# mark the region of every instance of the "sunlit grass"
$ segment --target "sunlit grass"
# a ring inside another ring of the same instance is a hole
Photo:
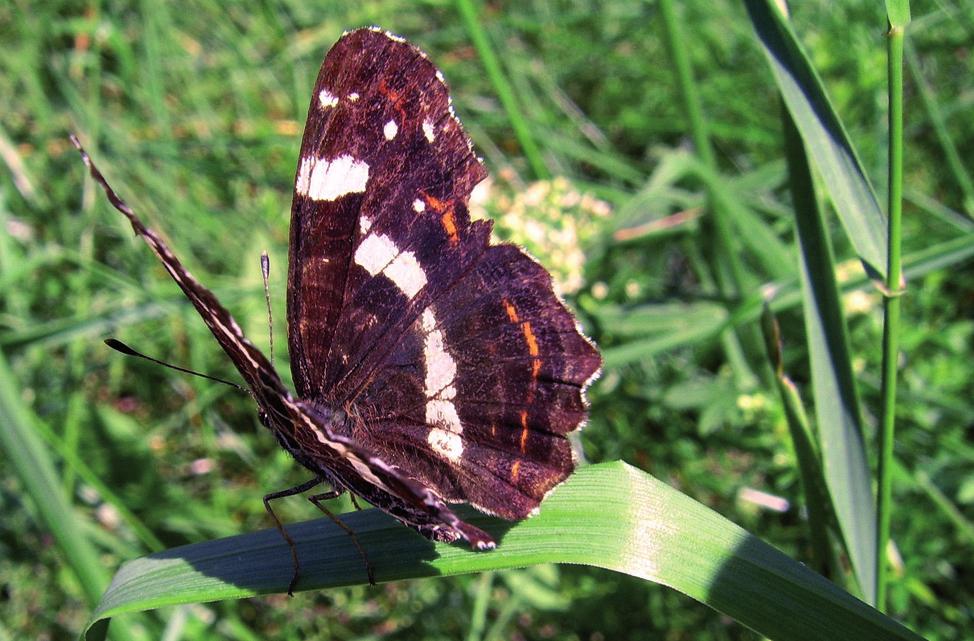
[[[35,473],[51,477],[36,486],[12,463],[24,446],[6,445],[0,470],[0,584],[0,637],[69,639],[80,631],[102,584],[122,563],[159,550],[268,528],[260,496],[305,479],[256,420],[249,398],[120,356],[101,343],[115,335],[147,353],[218,376],[234,376],[232,368],[163,271],[88,181],[66,138],[69,129],[82,135],[115,185],[169,240],[194,273],[215,290],[257,342],[266,348],[266,322],[258,256],[269,250],[276,347],[286,344],[284,314],[289,198],[308,93],[324,52],[345,29],[376,22],[420,44],[445,72],[458,112],[501,187],[485,207],[492,217],[524,212],[514,227],[539,214],[524,204],[539,184],[606,207],[570,207],[577,245],[533,247],[538,259],[565,274],[569,300],[606,355],[607,369],[591,393],[591,419],[581,438],[589,462],[626,460],[805,563],[813,559],[798,457],[763,344],[753,338],[767,297],[782,329],[781,366],[816,428],[823,415],[814,402],[795,224],[777,86],[744,8],[733,2],[673,2],[691,78],[675,74],[658,3],[472,4],[473,22],[454,3],[228,5],[203,0],[187,10],[163,3],[91,5],[49,3],[1,8],[0,89],[6,97],[0,142],[0,348],[9,367],[4,417],[20,405],[37,440]],[[907,44],[903,265],[909,288],[903,306],[893,487],[888,612],[933,640],[971,628],[970,558],[973,398],[970,179],[961,159],[971,157],[974,124],[965,116],[973,75],[967,51],[974,17],[966,6],[915,7]],[[512,638],[754,638],[744,627],[677,593],[633,578],[580,567],[546,566],[494,575],[394,582],[378,588],[335,588],[287,598],[264,597],[115,619],[146,639],[179,629],[183,638]],[[791,27],[817,73],[881,206],[886,205],[886,48],[883,3],[858,6],[794,2]],[[874,430],[879,413],[882,321],[878,306],[845,307],[850,369],[861,399],[868,471],[875,478]],[[816,197],[838,266],[867,253],[837,221],[828,171],[812,163]],[[723,208],[741,270],[732,289],[703,239],[714,204]],[[709,160],[699,156],[679,82],[693,82],[714,154]],[[773,513],[736,499],[745,487],[789,499],[789,511]],[[839,271],[836,292],[878,292],[861,270]],[[296,498],[280,508],[289,523],[317,516]],[[486,74],[483,44],[492,47],[499,67]],[[60,535],[54,522],[75,523]],[[498,77],[512,99],[498,96]]]

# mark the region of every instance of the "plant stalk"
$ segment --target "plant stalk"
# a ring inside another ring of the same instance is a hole
[[[881,393],[881,417],[877,490],[876,607],[885,612],[888,577],[888,565],[885,558],[890,532],[892,462],[895,424],[895,409],[900,326],[901,296],[903,289],[901,266],[901,236],[903,157],[903,73],[904,25],[891,25],[888,34],[889,113],[889,190],[888,259],[886,289],[884,303],[884,322]]]

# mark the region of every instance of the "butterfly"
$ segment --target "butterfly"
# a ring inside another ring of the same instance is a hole
[[[307,483],[265,496],[264,504],[290,547],[294,568],[289,594],[299,579],[297,548],[269,505],[271,500],[327,484],[333,491],[308,497],[320,508],[322,500],[349,491],[435,542],[464,541],[478,551],[496,547],[492,535],[458,518],[449,505],[463,502],[506,520],[519,520],[537,512],[544,496],[571,474],[576,463],[567,435],[586,420],[585,390],[601,369],[600,354],[553,291],[551,277],[544,268],[513,244],[490,244],[491,221],[469,219],[470,190],[487,175],[455,113],[442,74],[420,49],[376,27],[346,32],[324,58],[313,92],[296,171],[291,217],[287,298],[288,342],[295,392],[288,389],[269,360],[247,339],[230,313],[181,263],[166,243],[120,199],[73,136],[92,177],[161,261],[238,370],[257,405],[260,421],[312,476]]]

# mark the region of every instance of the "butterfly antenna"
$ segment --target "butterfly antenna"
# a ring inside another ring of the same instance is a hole
[[[139,352],[135,350],[126,344],[114,338],[109,338],[104,341],[107,346],[123,354],[143,359],[177,371],[228,385],[246,393],[250,394],[249,390],[233,382],[224,379],[181,367],[159,360]]]
[[[268,321],[269,341],[269,349],[270,361],[273,366],[274,362],[273,325],[269,288],[270,260],[266,250],[261,253],[260,261],[265,297]]]

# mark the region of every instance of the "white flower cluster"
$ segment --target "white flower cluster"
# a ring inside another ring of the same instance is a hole
[[[471,217],[476,218],[492,218],[495,222],[495,234],[500,240],[517,243],[540,260],[553,276],[556,292],[563,296],[577,292],[584,284],[585,245],[598,234],[612,210],[609,204],[576,188],[569,179],[562,177],[530,183],[526,188],[518,190],[506,179],[502,171],[499,181],[486,180],[475,189],[470,202]]]

